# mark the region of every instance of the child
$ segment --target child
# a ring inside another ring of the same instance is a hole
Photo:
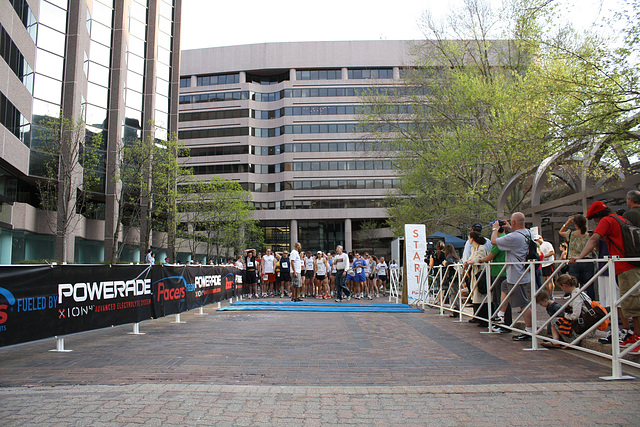
[[[563,317],[558,317],[553,324],[552,329],[552,335],[555,340],[564,341],[564,338],[570,336],[572,331],[572,322],[580,317],[585,299],[590,305],[590,298],[578,288],[578,282],[576,278],[567,274],[563,274],[558,279],[557,283],[563,292],[573,298],[569,306],[565,308],[564,313],[557,313]],[[536,301],[546,308],[551,317],[555,314],[560,307],[558,303],[551,303],[547,293],[545,302],[543,291],[541,291],[536,298]],[[543,342],[541,345],[547,348],[567,348],[559,344],[547,342]],[[555,304],[555,310],[552,308]],[[553,314],[550,313],[553,309]]]

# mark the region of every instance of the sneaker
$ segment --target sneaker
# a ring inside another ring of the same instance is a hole
[[[338,302],[342,302],[342,299],[337,299],[334,301]]]
[[[496,315],[492,317],[491,321],[495,324],[505,324],[505,322],[504,317],[500,316],[496,314]]]
[[[492,332],[497,333],[508,333],[511,331],[507,329],[499,326],[493,325],[492,324],[491,330]]]
[[[372,300],[372,296],[370,294],[367,298],[370,300]]]
[[[640,338],[634,333],[629,332],[631,331],[626,331],[626,335],[624,339],[620,344],[621,347],[628,347],[632,344],[636,343]]]
[[[348,302],[349,301],[351,300],[351,296],[350,294],[347,298]]]
[[[517,341],[531,341],[531,336],[523,333],[522,334],[516,335],[512,337],[512,340]]]
[[[611,335],[611,331],[610,329],[607,333],[606,337],[601,338],[597,341],[602,344],[609,344],[609,346],[612,342]],[[620,344],[627,338],[627,331],[624,329],[620,329],[618,335],[618,340]]]

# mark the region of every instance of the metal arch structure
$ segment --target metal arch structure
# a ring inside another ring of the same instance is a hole
[[[508,197],[518,185],[527,180],[531,180],[530,196],[530,206],[522,211],[527,216],[527,221],[538,228],[541,234],[545,231],[546,239],[558,244],[559,237],[554,223],[565,222],[567,216],[578,213],[585,214],[588,207],[593,200],[605,200],[613,210],[625,207],[624,203],[625,195],[628,190],[640,188],[640,163],[633,164],[631,160],[611,142],[609,137],[595,144],[581,164],[573,180],[560,166],[574,154],[588,147],[593,142],[581,141],[573,144],[562,151],[547,158],[536,168],[521,172],[513,176],[503,188],[499,196],[497,207],[497,215],[501,218],[505,216],[505,209]],[[593,166],[599,162],[606,149],[613,149],[621,168],[619,174],[619,181],[612,185],[604,181],[594,182],[587,173]],[[542,194],[550,175],[555,175],[576,190],[573,194],[542,203]],[[629,122],[638,118],[634,116]]]

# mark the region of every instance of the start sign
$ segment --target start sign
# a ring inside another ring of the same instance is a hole
[[[424,259],[426,252],[426,228],[424,224],[405,224],[405,251],[407,293],[409,302],[420,299],[420,285],[419,281],[421,268],[426,265]]]

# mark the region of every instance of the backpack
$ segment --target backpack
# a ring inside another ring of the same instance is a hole
[[[539,261],[540,257],[538,251],[538,246],[536,242],[532,238],[531,232],[530,231],[528,236],[520,232],[523,236],[528,247],[528,251],[525,258],[526,261],[532,260],[535,261]]]
[[[607,242],[610,242],[623,254],[625,258],[635,258],[640,257],[640,227],[637,227],[622,219],[614,215],[610,215],[610,217],[615,219],[620,225],[623,243],[623,250],[616,245],[610,238]],[[640,266],[640,261],[627,261],[634,266]]]

